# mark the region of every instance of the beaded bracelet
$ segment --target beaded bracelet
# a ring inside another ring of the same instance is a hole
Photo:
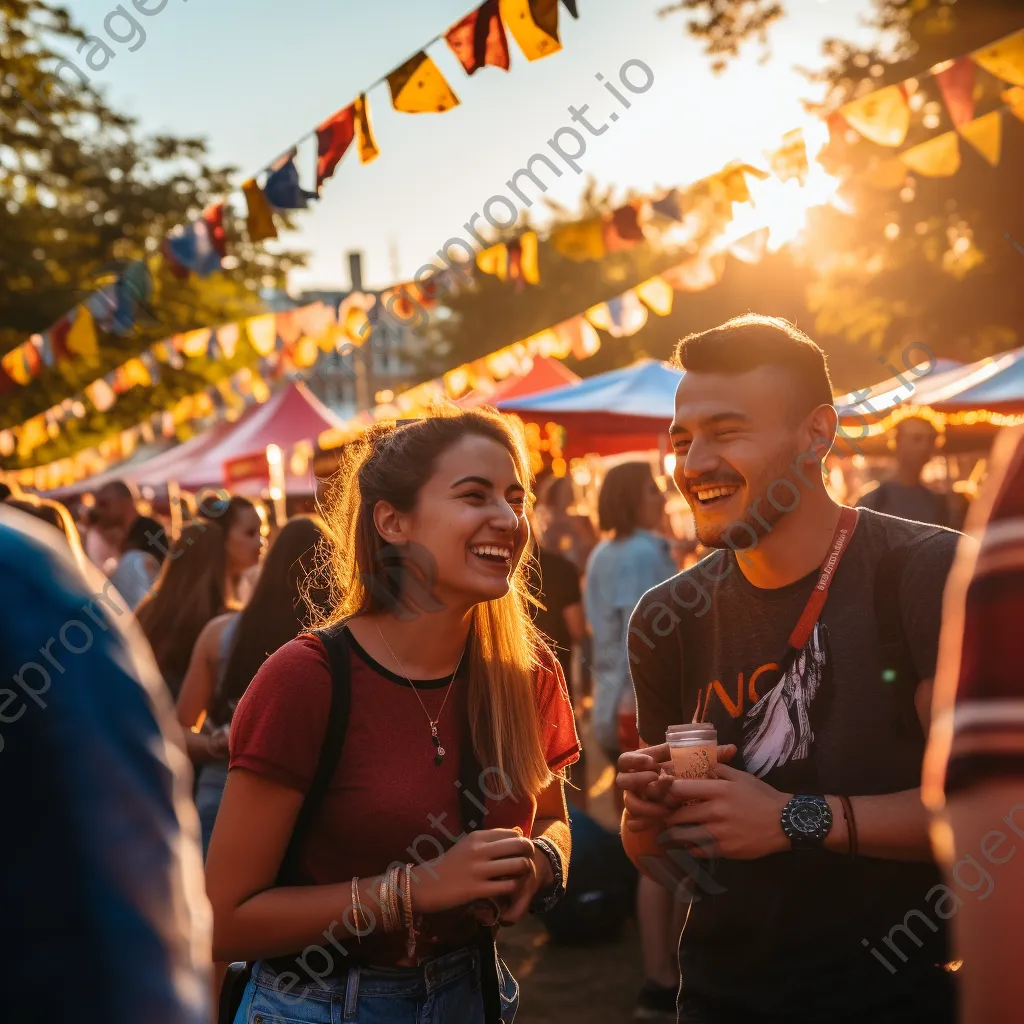
[[[361,939],[364,929],[365,920],[363,916],[362,909],[361,899],[358,886],[358,877],[354,876],[351,883],[351,895],[353,926],[357,938],[357,942],[361,945]]]
[[[403,900],[403,911],[406,925],[408,929],[408,935],[406,943],[406,954],[411,959],[415,959],[416,942],[419,933],[416,927],[417,921],[413,914],[411,892],[411,875],[412,865],[408,863],[405,866]]]

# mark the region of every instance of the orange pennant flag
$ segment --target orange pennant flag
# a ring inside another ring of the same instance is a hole
[[[209,328],[204,328],[189,332],[181,336],[180,345],[180,350],[187,358],[197,358],[206,355],[208,349],[211,332]]]
[[[482,5],[451,28],[445,35],[447,43],[470,76],[482,66],[493,66],[508,70],[510,62],[507,40],[500,16],[498,0],[486,0]]]
[[[949,131],[903,152],[900,157],[907,167],[925,177],[948,177],[956,173],[960,166],[959,140],[956,131]]]
[[[892,85],[868,94],[841,107],[840,111],[847,123],[867,139],[883,146],[892,147],[902,146],[909,128],[911,112],[903,89],[898,85]]]
[[[974,52],[972,56],[975,62],[987,71],[999,78],[1014,85],[1024,86],[1024,29],[989,46]]]
[[[519,268],[521,275],[527,283],[536,285],[540,283],[538,252],[538,238],[535,232],[525,232],[518,240],[520,245]]]
[[[1024,87],[1019,86],[1003,91],[1002,98],[1009,106],[1012,113],[1019,119],[1024,121]]]
[[[435,112],[444,112],[460,104],[458,99],[431,58],[425,52],[421,51],[387,76],[394,109],[410,113]]]
[[[22,350],[23,346],[19,346],[0,358],[0,365],[10,378],[20,385],[25,386],[31,382],[32,376]]]
[[[503,242],[478,252],[476,260],[477,266],[482,272],[496,276],[502,281],[506,281],[508,274],[508,248]]]
[[[241,185],[248,209],[247,230],[250,242],[257,242],[268,239],[277,239],[277,233],[270,204],[254,179],[249,179]]]
[[[359,148],[361,164],[371,163],[380,153],[373,134],[368,101],[364,92],[354,101],[352,106],[355,117],[355,124],[356,138]]]
[[[952,121],[955,127],[959,127],[974,118],[974,98],[975,64],[968,58],[961,58],[951,62],[934,76],[944,99]]]
[[[501,17],[527,59],[533,61],[559,51],[562,47],[558,34],[558,0],[499,0]]]
[[[725,261],[725,253],[720,253],[710,257],[698,256],[665,271],[659,275],[670,284],[673,289],[678,291],[695,292],[704,290],[718,283],[724,271]]]
[[[316,185],[318,192],[325,181],[332,176],[338,164],[355,138],[355,127],[354,106],[350,104],[337,112],[320,125],[316,131],[318,147]]]
[[[999,163],[1001,154],[1002,134],[1002,113],[999,109],[960,126],[960,132],[963,137],[990,165],[995,166]]]

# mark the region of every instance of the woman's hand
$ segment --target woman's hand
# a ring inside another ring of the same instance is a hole
[[[534,845],[517,830],[507,829],[479,830],[468,834],[438,858],[414,867],[411,896],[414,912],[431,913],[449,909],[483,899],[489,899],[501,903],[518,891],[523,876],[536,871]]]
[[[533,850],[530,869],[521,876],[511,902],[500,914],[500,925],[512,925],[521,920],[528,911],[538,890],[551,883],[552,876],[551,865],[546,856],[536,844],[532,844]]]
[[[212,760],[222,760],[227,758],[229,753],[229,726],[225,725],[212,732],[209,736],[209,749]]]

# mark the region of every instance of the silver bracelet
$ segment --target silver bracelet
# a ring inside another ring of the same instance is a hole
[[[535,896],[530,906],[530,912],[543,914],[554,908],[560,901],[565,893],[561,855],[558,849],[551,841],[541,837],[530,841],[544,854],[551,864],[553,879],[552,883],[543,890],[539,890]]]

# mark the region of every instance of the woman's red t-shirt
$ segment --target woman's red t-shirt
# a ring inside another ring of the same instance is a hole
[[[438,737],[447,755],[436,767],[428,719],[409,682],[378,664],[348,635],[351,652],[351,712],[339,765],[301,851],[300,867],[315,884],[331,884],[382,873],[393,861],[417,863],[435,858],[452,846],[462,831],[458,786],[462,744],[469,741],[466,711],[468,664],[458,672],[438,722]],[[304,634],[269,656],[238,704],[231,726],[230,767],[244,769],[304,793],[310,787],[325,736],[332,690],[329,658],[320,640]],[[552,656],[538,671],[536,682],[537,709],[547,763],[554,772],[578,760],[580,748],[571,702],[559,665]],[[487,795],[476,828],[520,828],[530,836],[536,811],[535,798],[515,798],[497,768],[484,768],[480,786]],[[437,915],[425,921],[418,956],[430,955],[473,941],[478,925],[464,910]],[[393,962],[403,956],[404,935],[369,936],[358,945],[344,926],[336,934],[350,939],[349,952],[371,962]],[[416,681],[416,689],[432,718],[437,714],[451,677]]]

